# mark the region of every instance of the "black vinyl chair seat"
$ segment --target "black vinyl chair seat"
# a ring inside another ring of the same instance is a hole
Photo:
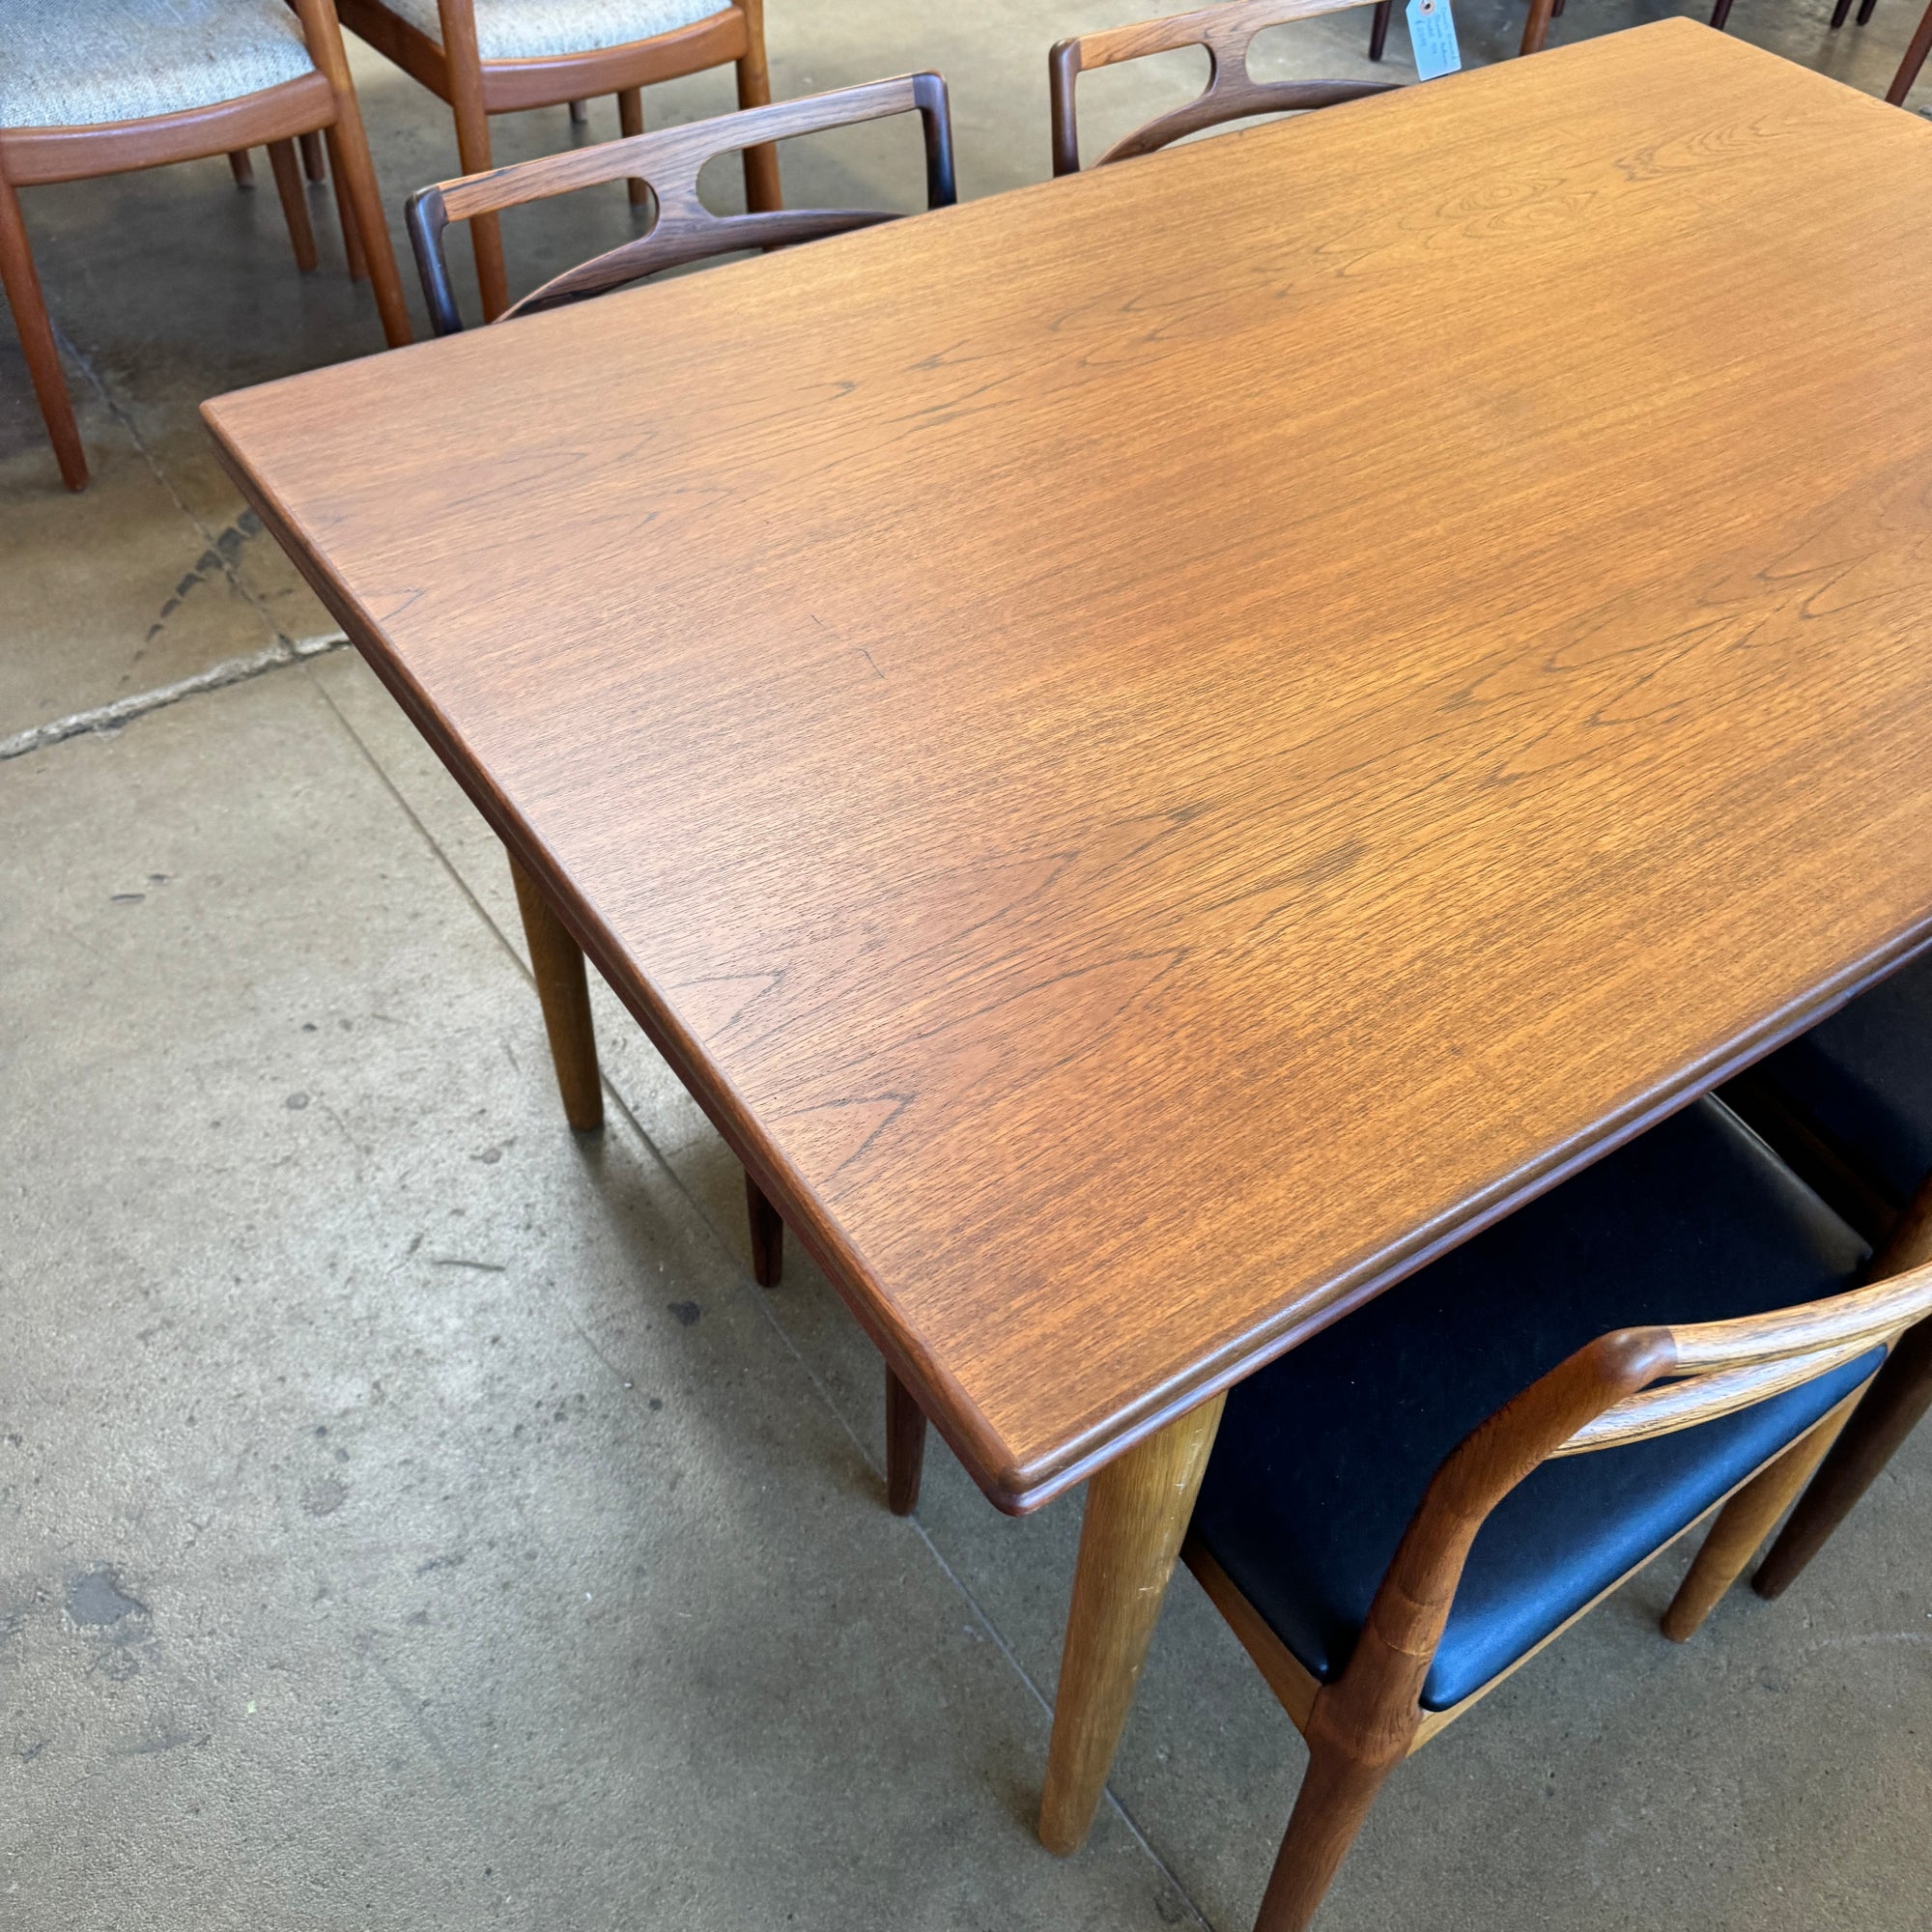
[[[1755,1076],[1770,1083],[1795,1108],[1824,1129],[1853,1165],[1881,1183],[1895,1208],[1909,1201],[1932,1167],[1932,955],[1906,966],[1760,1065]]]
[[[1340,1675],[1401,1537],[1437,1466],[1470,1431],[1579,1347],[1617,1327],[1718,1321],[1815,1300],[1853,1286],[1865,1244],[1723,1107],[1704,1099],[1358,1310],[1232,1390],[1193,1519],[1193,1532],[1304,1668],[1324,1684]],[[1668,1435],[1544,1463],[1494,1510],[1476,1539],[1423,1692],[1424,1709],[1444,1710],[1479,1690],[1689,1525],[1854,1389],[1881,1361],[1877,1349],[1831,1374],[1736,1413]]]

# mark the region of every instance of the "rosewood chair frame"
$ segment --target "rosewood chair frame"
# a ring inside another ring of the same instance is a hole
[[[1349,1663],[1335,1682],[1322,1686],[1299,1663],[1208,1552],[1191,1538],[1181,1552],[1309,1744],[1310,1760],[1256,1923],[1256,1932],[1300,1932],[1309,1924],[1389,1772],[1481,1698],[1544,1644],[1449,1709],[1425,1713],[1419,1700],[1475,1537],[1492,1511],[1547,1459],[1605,1449],[1696,1426],[1816,1378],[1932,1317],[1932,1272],[1919,1244],[1906,1272],[1817,1302],[1721,1322],[1626,1329],[1603,1336],[1545,1375],[1468,1435],[1434,1476],[1379,1585]],[[1694,1634],[1829,1448],[1860,1399],[1856,1391],[1730,1492],[1663,1619],[1664,1634],[1680,1642]],[[1546,1645],[1603,1599],[1601,1595],[1543,1641]]]
[[[1932,47],[1932,3],[1927,8],[1913,35],[1907,49],[1886,96],[1887,102],[1896,105],[1903,105]],[[1859,13],[1859,23],[1863,24],[1869,16],[1873,0],[1865,0]],[[1836,26],[1848,0],[1840,0],[1839,10],[1833,22]]]
[[[1400,83],[1372,81],[1257,81],[1247,68],[1251,43],[1265,29],[1362,5],[1365,0],[1236,0],[1230,4],[1062,40],[1048,55],[1054,175],[1063,176],[1080,171],[1075,82],[1081,72],[1158,53],[1199,46],[1208,51],[1210,67],[1207,87],[1195,99],[1142,126],[1106,150],[1094,165],[1100,166],[1158,150],[1189,134],[1235,120],[1260,115],[1320,108],[1394,90]]]
[[[378,0],[337,0],[344,24],[451,106],[465,177],[486,173],[493,167],[490,116],[562,103],[576,112],[590,94],[615,93],[623,137],[643,134],[642,86],[735,63],[739,108],[755,109],[771,100],[763,27],[763,0],[729,0],[713,14],[662,35],[600,49],[530,59],[484,60],[479,49],[473,0],[438,0],[441,45]],[[472,240],[485,320],[495,320],[508,307],[507,279],[498,222],[488,214],[474,222]],[[763,143],[743,150],[747,203],[752,212],[777,211],[783,205],[777,151]],[[633,184],[633,204],[641,200],[641,189]]]
[[[484,219],[506,208],[622,178],[645,183],[656,213],[646,233],[565,271],[500,312],[500,322],[595,296],[667,269],[739,250],[785,246],[900,218],[892,212],[865,210],[769,210],[721,217],[703,206],[696,187],[702,166],[717,155],[913,111],[922,117],[928,209],[952,206],[957,195],[945,80],[933,72],[918,72],[586,148],[425,187],[408,202],[408,227],[437,335],[462,330],[442,242],[450,221]],[[591,1131],[603,1124],[602,1094],[583,953],[535,880],[512,858],[512,871],[565,1111],[573,1129]],[[888,1502],[895,1515],[909,1515],[918,1503],[926,1424],[916,1400],[887,1367]],[[784,1223],[749,1172],[746,1186],[754,1278],[764,1288],[781,1279]]]
[[[19,332],[30,377],[65,484],[77,492],[89,480],[86,461],[19,206],[17,188],[131,171],[245,150],[256,144],[268,145],[299,266],[311,270],[317,258],[293,143],[319,132],[328,145],[336,179],[352,269],[365,262],[386,341],[391,347],[410,343],[412,332],[361,117],[331,0],[293,0],[313,70],[308,74],[237,99],[166,115],[121,122],[65,127],[0,128],[0,277]]]

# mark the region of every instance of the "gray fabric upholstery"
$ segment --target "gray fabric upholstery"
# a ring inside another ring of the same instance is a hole
[[[298,21],[282,0],[0,0],[0,126],[19,128],[88,126],[156,117],[228,101],[299,77],[313,71]]]
[[[652,38],[723,12],[730,0],[473,0],[479,48],[483,60],[532,58],[589,51]],[[384,5],[440,44],[440,21],[437,0],[383,0]]]

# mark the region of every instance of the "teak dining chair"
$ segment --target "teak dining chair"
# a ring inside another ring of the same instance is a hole
[[[1932,1236],[1932,956],[1911,963],[1724,1089],[1724,1098],[1872,1244],[1886,1248],[1885,1267],[1898,1267]],[[1903,1336],[1753,1578],[1753,1589],[1769,1599],[1783,1593],[1824,1546],[1932,1405],[1932,1323]]]
[[[1893,1337],[1932,1311],[1927,1243],[1890,1280],[1856,1287],[1864,1245],[1724,1107],[1704,1099],[1377,1299],[1230,1392],[1183,1554],[1309,1743],[1310,1762],[1257,1919],[1258,1932],[1295,1932],[1309,1923],[1389,1772],[1714,1508],[1722,1508],[1662,1621],[1680,1642],[1698,1628],[1821,1457]]]
[[[770,99],[761,0],[337,0],[344,23],[451,106],[466,177],[492,168],[491,115],[568,103],[575,117],[585,96],[614,92],[625,137],[643,133],[641,87],[734,62],[740,108],[757,107]],[[498,224],[491,214],[474,221],[472,241],[485,320],[496,320],[508,305],[507,279]],[[776,152],[764,143],[743,151],[747,204],[753,212],[779,210],[782,200]]]
[[[916,111],[923,123],[928,210],[953,205],[956,193],[947,89],[938,73],[919,72],[607,143],[423,188],[408,204],[409,228],[435,329],[441,336],[462,330],[443,244],[447,225],[624,177],[647,183],[656,214],[647,232],[562,273],[501,311],[503,321],[602,294],[668,269],[734,252],[789,245],[898,219],[893,211],[764,209],[738,215],[714,215],[698,198],[697,177],[707,159],[745,148]],[[582,952],[535,880],[512,857],[511,866],[566,1114],[573,1127],[587,1131],[603,1122],[601,1087]],[[919,1494],[926,1421],[916,1401],[887,1369],[888,1501],[895,1514],[911,1514]],[[761,1286],[777,1286],[782,1271],[783,1221],[748,1172],[746,1183],[754,1276]]]
[[[1194,132],[1258,115],[1316,109],[1393,90],[1397,83],[1370,81],[1258,81],[1247,69],[1251,43],[1264,29],[1361,5],[1364,0],[1235,0],[1229,4],[1062,40],[1049,52],[1049,79],[1054,175],[1077,173],[1081,168],[1075,86],[1079,73],[1126,61],[1197,46],[1208,49],[1210,63],[1208,85],[1195,99],[1150,122],[1106,149],[1094,165],[1104,165],[1156,151]]]
[[[367,264],[384,334],[391,347],[411,341],[410,326],[360,115],[330,0],[174,0],[166,7],[115,0],[14,0],[0,14],[0,276],[19,332],[30,377],[65,483],[72,490],[84,489],[89,473],[16,193],[21,186],[73,181],[269,145],[298,261],[307,270],[317,260],[293,143],[298,136],[322,132],[333,156],[346,228],[354,224]]]

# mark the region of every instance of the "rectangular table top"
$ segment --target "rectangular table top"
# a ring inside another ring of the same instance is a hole
[[[219,399],[207,415],[243,489],[813,1252],[993,1499],[1023,1509],[1776,1042],[1909,952],[1932,922],[1932,128],[1747,44],[1676,20]]]

